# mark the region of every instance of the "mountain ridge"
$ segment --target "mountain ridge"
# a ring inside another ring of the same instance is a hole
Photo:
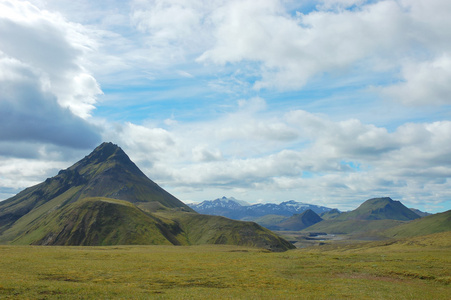
[[[218,215],[237,220],[249,220],[253,221],[261,217],[268,215],[278,215],[288,217],[290,217],[294,214],[299,214],[309,209],[318,214],[332,210],[332,208],[305,203],[292,200],[282,202],[278,204],[273,203],[255,204],[243,206],[233,198],[222,197],[214,200],[206,200],[200,203],[188,204],[191,208],[200,213],[205,214]]]

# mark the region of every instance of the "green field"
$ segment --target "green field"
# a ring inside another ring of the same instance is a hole
[[[152,298],[197,299],[201,298],[220,299],[404,299],[449,299],[451,294],[451,231],[433,235],[394,241],[377,242],[355,245],[334,245],[292,250],[280,253],[274,253],[259,249],[222,245],[190,246],[126,246],[92,247],[28,246],[0,246],[0,298],[15,298],[46,299],[53,298],[72,299],[101,298],[143,299]]]

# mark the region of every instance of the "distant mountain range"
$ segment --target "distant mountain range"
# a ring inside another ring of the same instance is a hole
[[[295,214],[300,214],[308,210],[311,210],[317,214],[321,214],[332,210],[332,208],[299,202],[292,200],[283,202],[279,204],[269,203],[251,205],[244,201],[239,201],[232,197],[230,198],[223,197],[213,200],[206,200],[200,203],[187,204],[198,213],[212,215],[218,215],[237,220],[242,220],[253,221],[268,215],[275,215],[289,217],[293,216]]]
[[[28,188],[11,198],[0,202],[0,243],[48,245],[84,245],[88,246],[107,245],[130,245],[166,244],[181,245],[214,244],[226,244],[254,246],[274,251],[283,251],[295,247],[269,230],[255,223],[232,220],[222,217],[199,214],[145,176],[120,147],[111,143],[103,143],[87,156],[67,169],[61,171],[55,176],[37,185]]]
[[[337,209],[298,202],[291,200],[276,204],[271,203],[251,205],[243,201],[238,201],[234,197],[229,198],[224,197],[213,200],[207,200],[197,204],[188,204],[193,209],[201,214],[219,215],[236,220],[251,220],[269,229],[277,231],[301,231],[321,232],[333,234],[361,234],[373,232],[369,235],[374,235],[376,231],[381,236],[386,236],[383,231],[395,228],[400,225],[407,226],[403,231],[416,231],[405,224],[429,215],[416,209],[409,209],[400,202],[387,197],[381,198],[374,198],[364,201],[357,209],[347,212],[341,212]],[[433,224],[434,220],[441,226],[436,225],[437,229],[430,229],[432,233],[447,227],[442,225],[444,218],[432,217],[430,222],[419,222],[415,228],[421,227],[421,231],[430,232],[421,224]],[[398,232],[394,229],[389,234],[394,236]],[[429,225],[429,229],[435,227]]]

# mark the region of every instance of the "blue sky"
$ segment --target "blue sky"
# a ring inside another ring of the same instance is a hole
[[[203,0],[68,1],[64,0],[0,1],[0,199],[6,199],[26,187],[40,182],[75,163],[103,141],[118,143],[149,177],[183,201],[193,202],[230,196],[253,203],[294,200],[347,210],[356,208],[365,199],[388,196],[409,206],[432,212],[451,210],[451,30],[451,2],[444,0],[334,0],[312,1],[268,0],[257,1]]]

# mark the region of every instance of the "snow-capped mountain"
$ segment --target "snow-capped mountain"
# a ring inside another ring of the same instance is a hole
[[[294,214],[299,214],[309,209],[319,214],[329,211],[332,208],[299,202],[292,200],[283,202],[279,204],[270,203],[250,205],[243,201],[239,201],[232,197],[230,198],[223,197],[213,200],[207,200],[197,204],[187,204],[196,211],[202,214],[218,215],[238,220],[252,220],[263,216],[273,214],[271,215],[291,216]]]
[[[206,200],[200,203],[198,203],[188,204],[190,205],[197,208],[201,210],[216,208],[232,208],[244,206],[248,206],[249,204],[248,203],[244,201],[238,200],[233,197],[228,198],[224,196],[225,197],[214,199],[216,200]]]

